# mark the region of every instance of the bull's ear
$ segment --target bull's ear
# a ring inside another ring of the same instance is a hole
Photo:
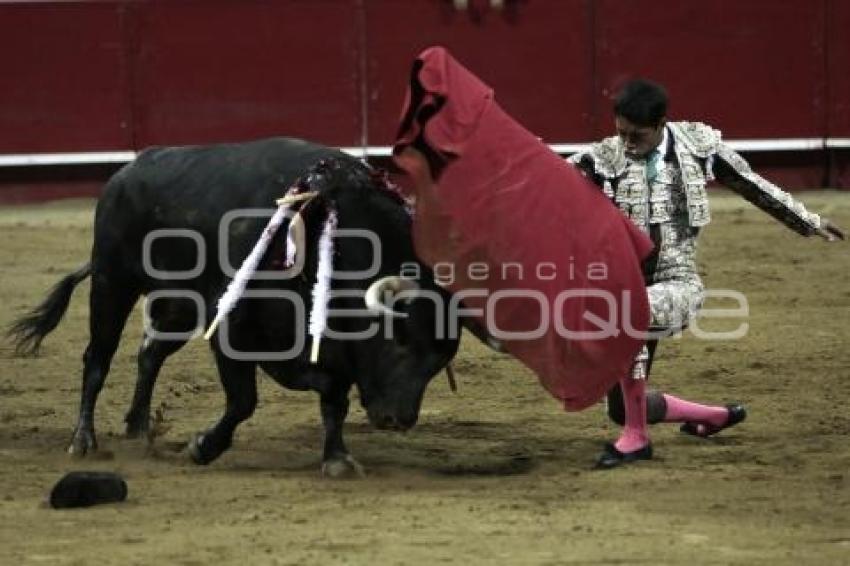
[[[489,334],[486,328],[474,319],[470,317],[464,317],[461,319],[464,327],[483,343],[493,350],[499,353],[506,353],[507,351],[501,341]]]

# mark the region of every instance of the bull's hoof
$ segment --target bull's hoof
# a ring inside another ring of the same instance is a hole
[[[150,429],[149,419],[145,418],[144,421],[138,420],[128,420],[127,423],[125,433],[127,438],[132,439],[144,438],[148,436]]]
[[[325,460],[322,465],[322,476],[334,479],[345,479],[362,478],[366,475],[365,470],[362,465],[358,462],[350,455],[347,455]]]
[[[196,433],[189,441],[187,446],[189,455],[193,463],[200,465],[206,465],[212,462],[217,456],[213,456],[207,453],[203,448],[204,434],[202,433]]]
[[[75,431],[67,451],[71,455],[75,457],[82,457],[91,452],[95,452],[97,449],[97,443],[94,432],[80,429],[78,427]]]

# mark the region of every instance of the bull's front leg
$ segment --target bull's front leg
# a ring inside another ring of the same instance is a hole
[[[252,415],[257,405],[256,363],[252,362],[232,360],[219,351],[215,352],[221,382],[224,389],[226,400],[225,412],[216,424],[205,432],[195,435],[190,441],[188,447],[190,457],[197,464],[208,464],[217,458],[231,446],[234,433],[237,426]]]
[[[343,432],[344,422],[349,410],[348,387],[321,393],[320,401],[321,413],[324,429],[324,438],[322,472],[324,476],[334,478],[342,478],[361,477],[365,475],[363,467],[349,454],[343,439]]]

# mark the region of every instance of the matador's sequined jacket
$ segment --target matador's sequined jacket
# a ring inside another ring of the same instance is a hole
[[[589,151],[577,153],[568,159],[597,184],[632,221],[648,233],[656,245],[656,250],[645,266],[653,313],[653,324],[665,325],[663,303],[671,302],[666,310],[679,317],[688,315],[677,311],[686,311],[694,315],[702,300],[703,286],[698,274],[695,257],[697,234],[711,220],[705,183],[713,179],[736,192],[790,228],[803,235],[812,235],[820,226],[820,217],[807,211],[804,206],[778,187],[756,174],[742,157],[722,142],[720,132],[704,124],[695,122],[667,122],[665,140],[659,148],[661,156],[656,176],[650,184],[647,179],[647,163],[645,159],[634,160],[626,157],[622,141],[616,135],[591,146]]]

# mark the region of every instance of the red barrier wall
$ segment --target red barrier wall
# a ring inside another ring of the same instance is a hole
[[[727,136],[737,138],[788,138],[822,136],[824,129],[824,4],[808,0],[714,0],[707,2],[683,2],[679,0],[653,0],[650,10],[645,2],[624,2],[617,0],[598,0],[597,7],[606,17],[597,18],[597,70],[601,98],[617,90],[620,85],[636,74],[651,77],[667,86],[671,99],[670,115],[717,124]],[[609,115],[601,115],[597,127],[598,135],[610,130]],[[651,33],[640,33],[640,30],[655,30]]]
[[[827,8],[828,24],[827,67],[829,109],[828,107],[827,136],[850,138],[850,38],[847,33],[850,28],[850,2],[843,0],[829,0]]]
[[[135,71],[136,147],[164,143],[175,144],[238,140],[285,134],[337,145],[353,145],[361,143],[361,113],[357,14],[355,2],[278,1],[186,0],[179,2],[145,2],[133,6],[137,28]]]
[[[498,101],[529,129],[551,143],[582,143],[611,134],[610,96],[630,76],[645,75],[665,83],[671,94],[671,117],[709,121],[729,138],[850,138],[850,46],[845,31],[850,25],[850,3],[839,0],[717,0],[699,3],[670,0],[505,0],[504,10],[492,10],[488,0],[469,0],[470,10],[458,12],[450,0],[187,0],[176,2],[146,0],[82,0],[69,2],[0,2],[0,154],[138,149],[153,144],[202,143],[277,135],[301,136],[337,146],[388,145],[392,140],[412,57],[428,45],[443,44],[496,89]],[[819,186],[824,182],[850,187],[848,150],[758,157],[769,177],[793,187]]]
[[[828,110],[826,130],[828,137],[850,139],[850,40],[847,33],[850,28],[850,2],[842,0],[828,0],[827,7],[828,34],[827,41],[827,75],[829,79],[827,83]],[[850,146],[845,148],[832,150],[829,155],[829,180],[836,186],[850,189]]]
[[[367,50],[369,61],[369,138],[372,145],[388,145],[393,141],[413,56],[432,45],[442,45],[495,89],[498,102],[530,130],[550,143],[591,140],[592,136],[593,75],[593,29],[589,7],[592,0],[537,0],[532,4],[500,12],[484,8],[479,14],[455,11],[450,2],[399,2],[395,0],[370,0],[366,2]]]
[[[132,147],[130,100],[130,77],[127,58],[126,27],[128,23],[126,6],[120,2],[78,3],[47,2],[23,4],[0,4],[0,141],[0,153],[19,153],[124,149]]]

